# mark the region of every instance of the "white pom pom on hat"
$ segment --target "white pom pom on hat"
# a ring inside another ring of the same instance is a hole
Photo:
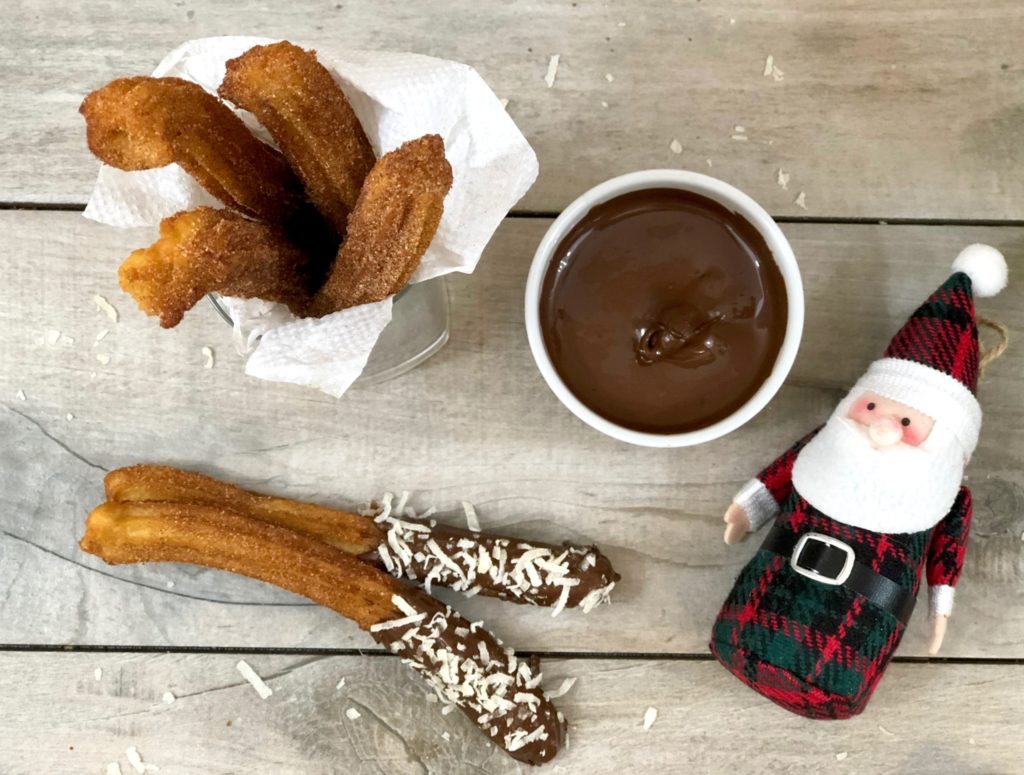
[[[971,280],[974,294],[979,297],[991,297],[997,295],[1008,283],[1008,268],[1004,257],[1000,251],[989,245],[977,243],[966,247],[961,251],[952,264],[952,270],[965,273]]]

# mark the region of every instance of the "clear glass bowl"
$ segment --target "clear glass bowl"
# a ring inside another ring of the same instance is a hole
[[[403,374],[428,359],[446,344],[450,335],[449,299],[444,277],[440,277],[408,286],[395,296],[391,322],[385,327],[369,357],[366,367],[354,385],[370,385],[383,382]],[[228,324],[234,324],[216,294],[211,294],[209,298],[215,309]]]

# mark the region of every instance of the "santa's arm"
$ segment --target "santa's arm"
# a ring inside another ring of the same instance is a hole
[[[954,589],[962,573],[972,515],[972,500],[970,490],[962,485],[950,513],[934,527],[928,550],[926,572],[929,589],[929,609],[932,617],[950,615],[953,607]]]
[[[781,456],[763,469],[752,479],[745,484],[733,499],[733,503],[742,508],[749,521],[749,531],[754,532],[773,519],[779,514],[781,506],[792,492],[792,471],[798,452],[821,430],[819,426],[797,442]]]

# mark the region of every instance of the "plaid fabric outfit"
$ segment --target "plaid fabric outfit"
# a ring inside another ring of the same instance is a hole
[[[723,665],[754,690],[794,713],[812,718],[835,719],[852,717],[864,709],[903,635],[904,626],[896,617],[842,586],[828,586],[793,571],[787,558],[761,548],[740,573],[714,624],[710,649]],[[811,506],[792,486],[791,471],[797,455],[812,433],[757,475],[781,509],[775,522],[798,535],[811,531],[837,537],[851,546],[860,562],[917,594],[923,568],[927,568],[927,583],[955,585],[961,574],[972,510],[970,491],[962,486],[950,513],[931,529],[915,533],[893,534],[877,533],[840,523]]]

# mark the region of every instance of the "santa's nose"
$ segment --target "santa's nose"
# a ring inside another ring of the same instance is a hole
[[[883,417],[876,420],[869,425],[868,430],[869,437],[876,446],[881,447],[886,447],[891,446],[899,442],[902,438],[902,427],[896,420],[890,417]]]

